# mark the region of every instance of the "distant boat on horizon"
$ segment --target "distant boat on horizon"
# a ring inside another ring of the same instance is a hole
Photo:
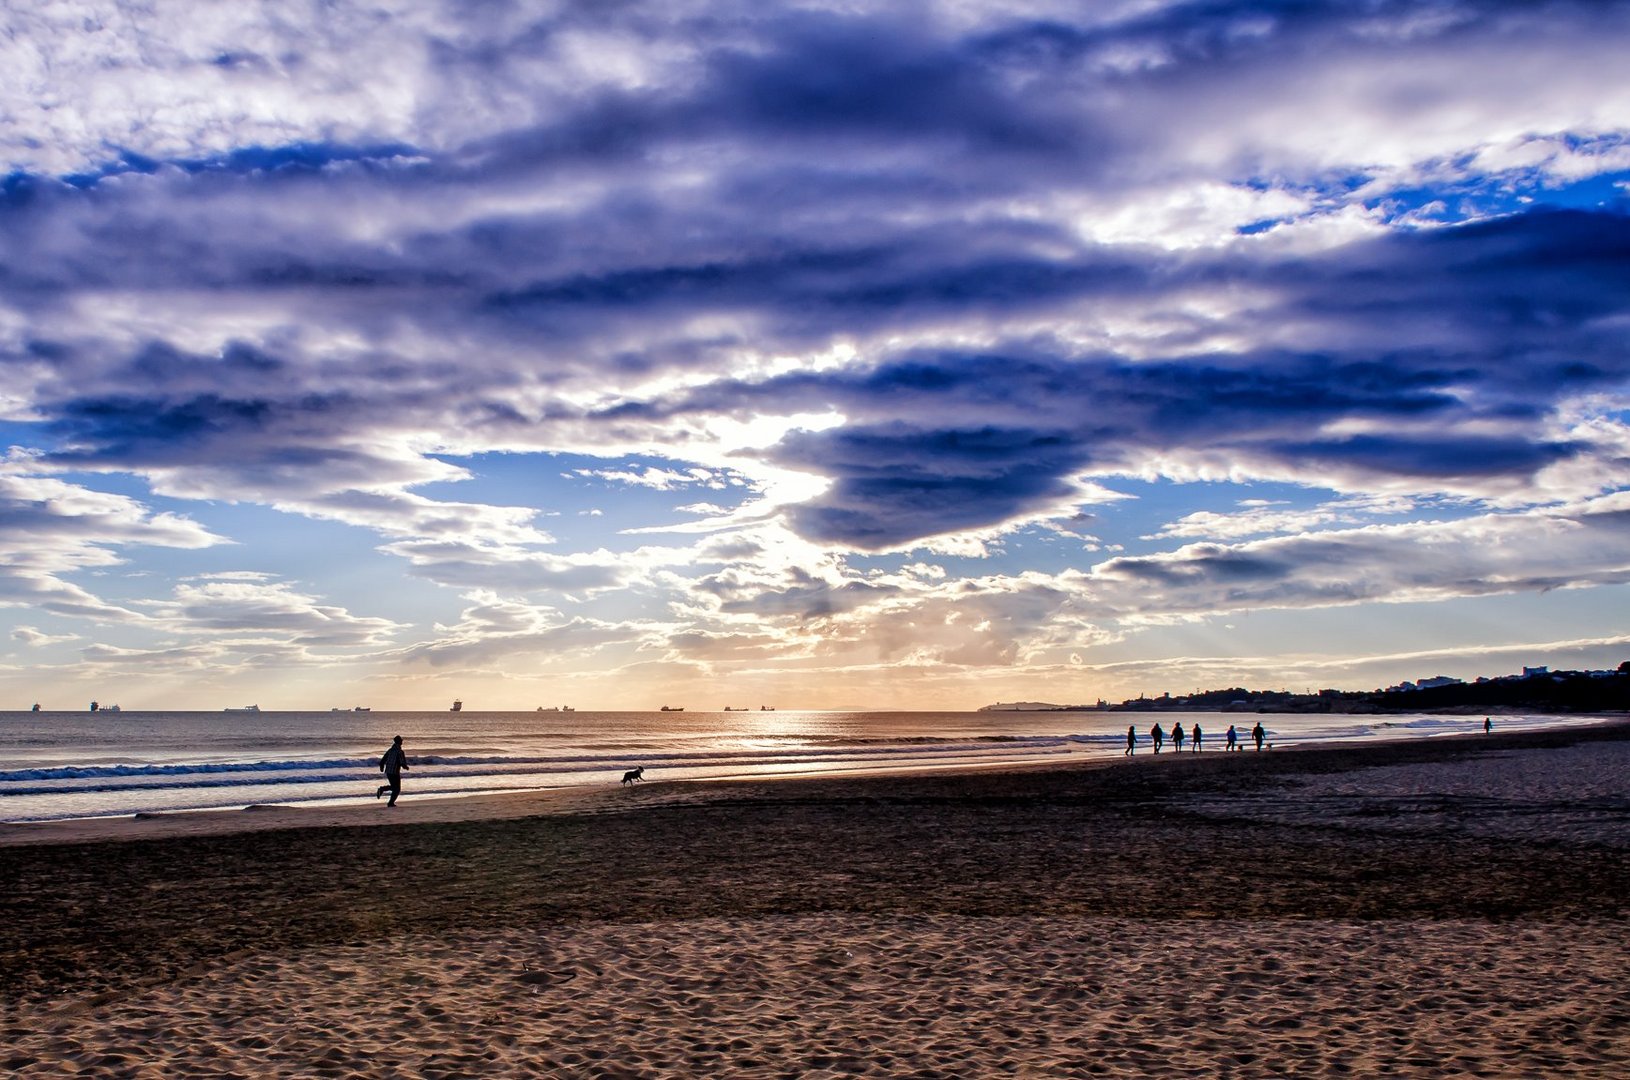
[[[684,707],[671,707],[666,705],[662,705],[660,711],[665,712],[677,712],[684,711]]]
[[[34,703],[31,711],[36,713],[41,711],[41,705],[38,703]]]
[[[462,712],[463,704],[462,700],[456,699],[452,704],[450,711],[453,712]]]
[[[351,710],[354,712],[371,712],[371,707],[356,706]]]
[[[557,712],[562,711],[557,707],[548,707],[538,706],[535,711],[538,712]]]
[[[259,713],[261,710],[257,703],[243,707],[226,707],[224,711],[228,713]]]
[[[571,706],[563,706],[560,711],[567,712],[576,712],[575,708]]]
[[[776,711],[775,707],[763,705],[761,705],[759,711]]]

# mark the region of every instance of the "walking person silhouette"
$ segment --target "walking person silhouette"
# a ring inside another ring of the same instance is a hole
[[[390,796],[387,806],[394,807],[401,792],[401,772],[409,768],[408,760],[402,747],[403,737],[399,735],[394,738],[392,746],[386,750],[379,763],[380,770],[385,774],[387,782],[376,790],[376,799],[388,791]]]

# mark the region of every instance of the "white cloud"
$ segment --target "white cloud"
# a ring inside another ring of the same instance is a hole
[[[1083,590],[1110,612],[1162,614],[1216,613],[1261,608],[1315,607],[1375,602],[1415,602],[1630,582],[1630,501],[1621,493],[1559,508],[1483,515],[1447,522],[1417,522],[1302,534],[1228,545],[1201,542],[1158,555],[1112,559],[1093,567],[1082,583]]]
[[[284,583],[229,579],[177,585],[170,600],[145,602],[147,610],[172,633],[242,636],[247,639],[265,635],[300,650],[321,651],[383,647],[402,626],[384,618],[356,616],[342,607],[322,603]]]
[[[1176,538],[1202,538],[1226,541],[1261,535],[1302,533],[1344,525],[1358,525],[1376,516],[1401,514],[1412,508],[1411,501],[1403,498],[1356,497],[1331,501],[1303,509],[1274,509],[1277,504],[1256,500],[1243,500],[1240,504],[1244,509],[1230,513],[1195,511],[1162,526],[1158,532],[1143,536],[1145,540]]]
[[[574,469],[575,476],[598,479],[613,483],[665,491],[695,485],[721,487],[724,483],[715,472],[702,468],[692,468],[682,472],[650,466],[642,468],[632,468],[620,470],[606,469]]]
[[[78,572],[121,566],[120,549],[131,544],[194,550],[226,542],[191,520],[171,513],[154,513],[134,499],[19,471],[15,462],[0,473],[0,607],[32,606],[55,614],[118,622],[139,622],[142,616],[126,607],[104,601],[67,577]]]
[[[80,640],[80,636],[75,634],[49,634],[31,626],[20,625],[13,628],[11,634],[12,638],[31,648],[40,648],[71,641]]]

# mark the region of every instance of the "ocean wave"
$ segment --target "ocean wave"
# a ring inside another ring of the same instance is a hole
[[[794,755],[801,761],[896,754],[971,753],[988,750],[992,744],[1041,750],[1072,745],[1110,744],[1119,736],[1037,736],[963,739],[952,741],[927,739],[848,740],[842,745],[807,747],[781,747],[759,751],[735,748],[691,751],[643,751],[636,747],[574,755],[409,755],[410,767],[511,767],[571,769],[586,766],[610,768],[626,760],[649,764],[742,763],[778,760],[779,756]],[[321,759],[282,759],[266,761],[62,766],[0,771],[0,783],[107,779],[180,778],[243,774],[292,774],[330,770],[376,770],[378,759],[371,756]],[[251,782],[264,782],[258,775]]]
[[[907,760],[979,759],[996,751],[990,744],[960,741],[908,745],[672,753],[543,757],[496,756],[412,758],[410,768],[418,779],[456,776],[465,780],[516,775],[616,773],[633,764],[644,764],[648,770],[770,768],[789,766],[863,764]],[[260,762],[60,767],[0,772],[0,796],[87,794],[133,791],[299,785],[366,781],[378,777],[375,758],[264,761]],[[1066,751],[1077,739],[1040,738],[1008,741],[1002,745],[1002,758]]]
[[[240,773],[293,772],[302,770],[377,767],[377,758],[346,758],[339,759],[153,764],[128,764],[48,767],[6,771],[0,771],[0,782],[116,778],[165,777]]]

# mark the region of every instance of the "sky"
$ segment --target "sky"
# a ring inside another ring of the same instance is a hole
[[[1630,642],[1630,5],[1610,2],[810,2],[55,2],[9,6],[0,23],[0,708],[267,708],[487,709],[970,708],[1013,699],[1075,703],[1214,687],[1371,689],[1407,679],[1617,666]]]

